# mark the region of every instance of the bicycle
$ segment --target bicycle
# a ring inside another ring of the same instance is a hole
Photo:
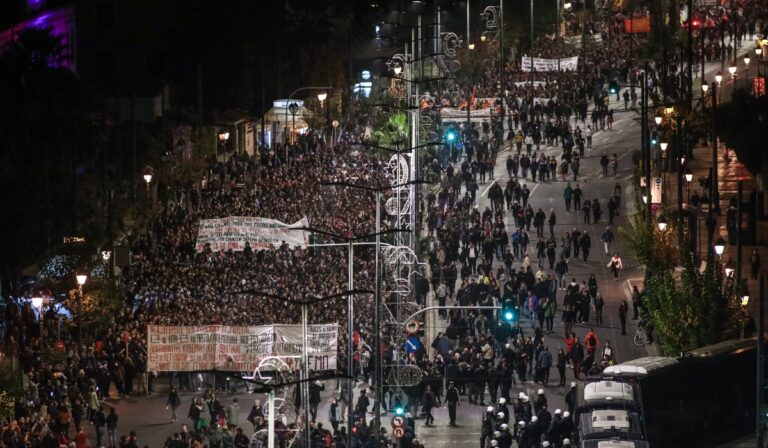
[[[639,320],[637,328],[635,334],[633,338],[633,341],[636,346],[645,346],[648,342],[648,338],[644,323],[642,320]]]

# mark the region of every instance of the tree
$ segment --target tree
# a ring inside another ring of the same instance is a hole
[[[625,239],[628,248],[638,261],[649,269],[661,271],[668,270],[675,266],[680,258],[680,250],[676,240],[674,229],[669,228],[664,232],[657,231],[655,226],[649,226],[643,214],[637,213],[629,218],[627,226],[620,226],[618,230]]]
[[[662,353],[667,356],[677,356],[683,352],[720,342],[737,336],[742,322],[738,299],[731,282],[724,282],[721,264],[710,255],[706,268],[703,273],[694,267],[692,261],[688,259],[678,283],[670,270],[656,271],[647,282],[644,305],[647,313],[657,332]]]

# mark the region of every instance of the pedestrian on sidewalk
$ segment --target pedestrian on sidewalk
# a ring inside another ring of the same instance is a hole
[[[612,225],[617,210],[617,206],[615,201],[613,197],[611,197],[608,201],[606,206],[608,210],[608,223]]]
[[[636,285],[633,287],[633,291],[631,297],[633,309],[633,315],[632,320],[637,320],[639,313],[639,308],[641,305],[642,297]]]
[[[555,271],[558,276],[557,285],[559,290],[565,290],[565,284],[566,286],[565,277],[568,272],[568,264],[563,256],[561,256],[555,268]]]
[[[106,418],[106,425],[108,434],[109,448],[118,448],[118,439],[116,431],[118,420],[118,415],[117,415],[114,407],[110,407],[109,413]]]
[[[627,320],[628,306],[626,300],[622,300],[618,310],[621,327],[621,334],[626,336],[626,328]]]
[[[585,353],[584,348],[577,336],[571,348],[569,353],[570,357],[573,367],[574,376],[577,380],[581,380],[581,368],[583,361],[585,357]]]
[[[593,132],[591,127],[589,124],[585,130],[585,134],[587,142],[587,147],[590,148],[592,147],[592,136]]]
[[[577,179],[580,166],[579,158],[575,156],[570,164],[570,167],[573,173],[573,180],[574,182],[578,180],[579,179]]]
[[[610,245],[615,241],[614,235],[610,227],[608,225],[601,237],[601,242],[603,242],[604,246],[605,255],[608,256],[610,255]]]
[[[609,162],[609,166],[610,166],[612,170],[612,174],[614,177],[617,176],[618,164],[618,159],[617,154],[613,153],[611,157]]]
[[[616,252],[609,262],[607,266],[610,268],[615,280],[618,280],[619,272],[623,267],[621,259]]]
[[[616,182],[614,187],[612,193],[613,198],[616,205],[616,213],[617,217],[620,213],[619,212],[621,201],[622,189],[619,182]]]
[[[760,256],[756,247],[752,252],[750,258],[751,274],[751,278],[757,281],[761,265],[761,261]]]
[[[449,384],[447,392],[445,401],[446,401],[449,413],[450,426],[454,427],[458,426],[456,423],[456,412],[457,408],[460,404],[460,397],[457,389],[452,380]]]

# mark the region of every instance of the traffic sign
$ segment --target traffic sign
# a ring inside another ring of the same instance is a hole
[[[404,429],[400,427],[393,429],[393,435],[398,439],[403,437],[404,435]]]
[[[411,336],[407,338],[405,344],[405,348],[406,352],[411,353],[416,353],[420,351],[422,346],[420,339],[416,336]]]
[[[403,417],[398,416],[394,416],[391,420],[391,426],[394,428],[401,428],[403,427],[405,422]]]
[[[420,325],[418,321],[414,319],[407,323],[406,327],[405,328],[406,333],[410,335],[414,335],[418,334],[420,327]]]
[[[417,365],[397,365],[395,366],[391,366],[389,374],[386,379],[386,384],[392,386],[402,386],[400,387],[416,386],[420,384],[423,378],[423,372]]]

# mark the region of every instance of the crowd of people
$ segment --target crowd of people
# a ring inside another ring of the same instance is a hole
[[[420,204],[427,238],[428,284],[417,288],[415,298],[422,305],[430,291],[440,305],[485,306],[509,302],[520,312],[516,323],[502,322],[491,310],[451,310],[445,313],[446,328],[427,349],[411,352],[400,345],[399,335],[384,334],[382,346],[373,348],[373,303],[367,295],[356,300],[355,341],[346,341],[346,300],[314,303],[309,323],[340,322],[338,366],[346,366],[346,346],[354,344],[355,375],[365,385],[375,365],[416,364],[424,372],[421,383],[401,391],[382,389],[385,411],[400,403],[407,407],[402,448],[421,448],[414,419],[423,415],[429,428],[434,422],[433,408],[445,404],[451,425],[457,425],[456,409],[465,395],[470,405],[482,406],[481,446],[509,448],[515,439],[519,447],[570,446],[574,431],[575,383],[571,384],[566,411],[548,409],[545,387],[566,385],[566,368],[578,379],[616,361],[611,341],[600,341],[592,328],[602,326],[605,303],[594,276],[580,281],[568,274],[571,258],[587,261],[599,234],[610,270],[617,279],[622,268],[621,258],[609,248],[614,239],[610,226],[622,200],[619,183],[606,198],[587,198],[578,186],[580,159],[597,129],[610,129],[613,118],[603,86],[609,78],[637,85],[637,72],[626,36],[620,34],[580,50],[558,39],[537,39],[530,55],[549,58],[581,56],[580,69],[569,72],[522,72],[520,60],[506,65],[502,84],[492,68],[470,84],[459,84],[442,98],[441,105],[456,105],[467,98],[505,98],[505,105],[488,128],[465,130],[464,158],[443,158],[432,152],[421,169],[439,177],[438,188],[426,190]],[[301,143],[259,153],[257,157],[233,157],[225,161],[211,159],[204,176],[156,207],[146,230],[132,243],[133,264],[123,273],[124,305],[104,334],[83,338],[59,358],[44,357],[40,326],[30,304],[6,306],[6,353],[18,359],[24,371],[25,398],[14,402],[14,419],[0,429],[0,447],[86,447],[94,434],[98,446],[129,448],[144,446],[141,435],[122,425],[112,400],[153,391],[154,373],[147,370],[146,325],[251,325],[298,322],[299,306],[254,293],[301,300],[325,297],[347,290],[346,248],[307,248],[282,246],[273,250],[197,251],[195,245],[200,219],[234,216],[260,216],[291,223],[307,217],[311,227],[322,231],[314,242],[325,243],[374,232],[373,193],[325,183],[343,180],[377,186],[386,185],[386,165],[360,149],[360,140],[351,135],[332,146],[311,135]],[[171,388],[167,401],[171,424],[179,424],[178,409],[189,404],[186,422],[166,440],[165,447],[250,447],[250,433],[265,429],[267,415],[257,399],[245,419],[253,428],[240,427],[240,403],[216,396],[215,388],[227,388],[198,374],[170,375]],[[353,447],[366,447],[375,436],[392,445],[394,439],[384,431],[374,435],[368,423],[373,404],[365,392],[349,397],[343,387],[333,396],[326,416],[318,415],[320,384],[310,387],[311,435],[313,447],[345,447],[351,432]],[[563,190],[567,213],[583,213],[584,225],[555,235],[558,214],[531,195],[528,184],[559,179],[571,181]],[[757,0],[743,0],[744,13],[730,12],[728,32],[735,36],[753,35],[755,21],[766,16],[766,6]],[[360,289],[375,289],[372,250],[355,249],[354,285]],[[297,424],[281,412],[275,423],[282,448],[296,432]],[[506,165],[507,179],[494,179],[494,165],[504,140],[513,146]],[[543,336],[557,334],[556,318],[561,322],[564,347],[551,353]],[[717,26],[705,33],[704,53],[719,54]],[[517,382],[541,385],[535,398],[510,393]],[[488,208],[477,209],[479,183],[490,182]],[[614,154],[601,162],[604,177],[617,174],[618,157]],[[561,159],[544,156],[540,145],[563,147]],[[629,308],[624,301],[617,311],[624,335]],[[635,318],[642,299],[638,290],[631,299]],[[717,12],[698,11],[704,21],[718,20]],[[347,407],[353,409],[354,421],[345,421]],[[559,372],[556,383],[549,378],[552,367]],[[190,392],[196,396],[182,399],[180,391]]]

